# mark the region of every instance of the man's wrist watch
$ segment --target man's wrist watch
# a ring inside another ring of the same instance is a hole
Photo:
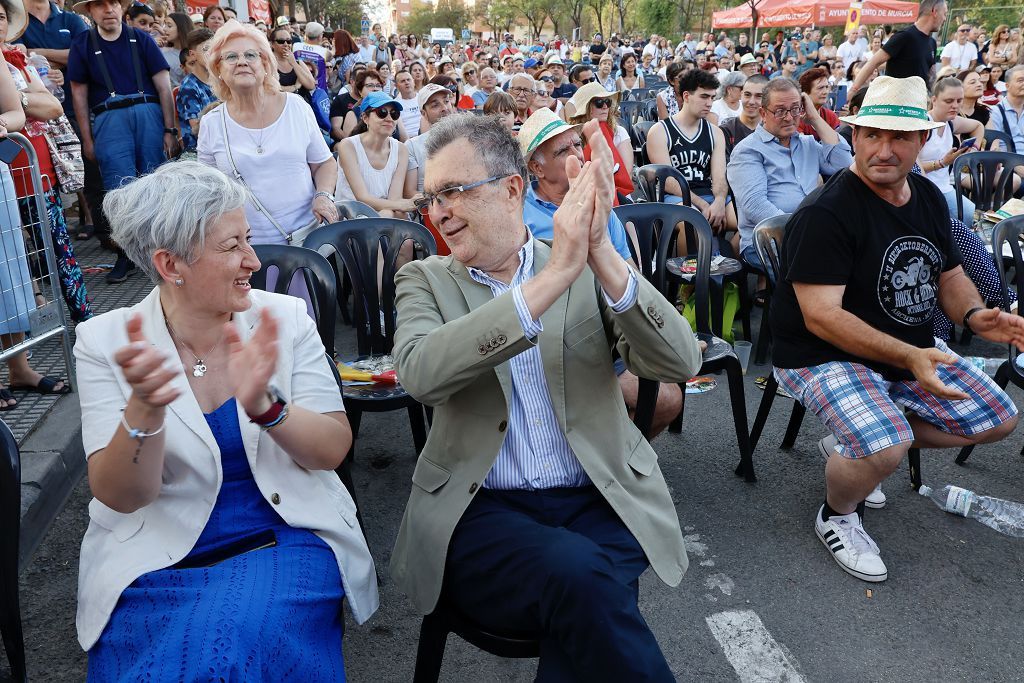
[[[177,128],[165,128],[164,131],[165,134],[170,134],[176,136],[180,135],[179,134],[179,129]]]
[[[985,309],[982,307],[973,307],[965,313],[962,322],[962,327],[966,329],[971,329],[969,323],[970,318],[976,313]]]

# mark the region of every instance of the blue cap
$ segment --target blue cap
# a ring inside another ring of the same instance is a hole
[[[530,58],[525,61],[523,66],[527,69],[536,67],[539,63],[537,59]]]
[[[369,110],[379,108],[389,104],[394,105],[400,113],[403,109],[401,103],[384,92],[377,91],[370,93],[364,97],[357,108],[357,113],[360,117]]]

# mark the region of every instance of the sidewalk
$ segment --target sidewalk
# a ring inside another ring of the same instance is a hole
[[[21,567],[25,566],[74,488],[85,474],[86,466],[81,440],[81,420],[78,394],[54,396],[15,392],[20,405],[12,411],[3,412],[0,416],[12,430],[20,446],[22,471],[21,530]],[[88,269],[100,265],[112,265],[115,259],[113,254],[101,248],[96,239],[74,242],[75,255],[85,274],[86,286],[96,314],[136,303],[153,287],[139,271],[135,271],[125,283],[109,286],[104,280],[105,272],[89,273]],[[41,373],[58,377],[67,377],[59,337],[34,348],[31,363]]]

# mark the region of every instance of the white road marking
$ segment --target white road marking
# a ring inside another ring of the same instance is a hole
[[[795,663],[786,649],[774,640],[756,613],[750,610],[737,610],[717,613],[707,617],[706,622],[742,683],[805,683]]]

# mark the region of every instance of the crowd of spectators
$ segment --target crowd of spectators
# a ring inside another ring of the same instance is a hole
[[[443,524],[425,524],[427,493],[413,493],[391,569],[419,606],[433,607],[447,570],[468,586],[465,609],[486,611],[489,580],[505,580],[487,518],[522,504],[521,489],[581,489],[558,503],[565,511],[600,506],[599,543],[615,543],[623,563],[612,578],[596,580],[602,560],[589,549],[550,555],[571,569],[563,574],[599,597],[573,603],[567,612],[541,605],[557,654],[541,657],[549,672],[588,671],[567,633],[577,623],[613,625],[593,637],[635,644],[653,681],[667,668],[636,608],[637,576],[650,562],[667,582],[678,581],[685,564],[677,518],[649,502],[670,500],[654,460],[629,466],[651,479],[639,484],[607,446],[578,440],[598,418],[646,459],[626,419],[637,409],[639,375],[661,380],[650,437],[664,429],[683,406],[678,382],[695,372],[701,346],[667,301],[640,278],[630,246],[637,236],[610,208],[638,200],[634,166],[647,162],[672,166],[686,181],[667,180],[665,202],[690,204],[705,216],[723,250],[764,274],[752,237],[758,222],[785,214],[811,245],[814,221],[828,221],[838,256],[829,260],[787,241],[782,303],[772,303],[777,375],[788,391],[822,417],[832,436],[821,441],[833,477],[814,529],[843,570],[870,582],[887,577],[878,547],[863,528],[863,506],[885,506],[881,483],[918,429],[940,447],[1002,438],[1016,423],[1015,407],[998,388],[960,366],[944,344],[956,322],[1004,343],[1023,340],[1021,319],[986,307],[1000,292],[998,276],[975,231],[968,180],[949,171],[956,158],[985,147],[986,131],[999,130],[1024,152],[1024,54],[1019,27],[960,25],[941,49],[933,37],[948,18],[945,0],[922,0],[916,22],[903,28],[861,26],[845,36],[819,29],[639,36],[519,41],[512,35],[440,44],[379,30],[358,37],[316,21],[239,22],[230,8],[211,6],[200,16],[173,12],[161,1],[79,0],[70,10],[46,0],[0,0],[6,71],[0,70],[0,133],[22,131],[34,145],[46,179],[55,165],[39,127],[66,113],[81,143],[84,187],[78,197],[80,238],[96,237],[118,257],[106,280],[116,285],[138,269],[157,286],[133,312],[117,311],[80,327],[76,349],[94,505],[83,551],[79,633],[94,678],[137,678],[154,661],[181,675],[206,671],[210,651],[174,652],[175,637],[145,642],[153,608],[170,634],[208,628],[221,607],[207,586],[262,595],[223,625],[242,636],[221,655],[239,666],[268,667],[246,658],[262,628],[282,633],[273,648],[300,651],[336,640],[329,657],[286,661],[303,680],[342,670],[340,600],[363,622],[377,608],[373,564],[351,512],[355,506],[331,473],[353,437],[323,360],[324,350],[300,307],[276,295],[250,292],[249,278],[260,266],[251,244],[290,244],[297,233],[338,218],[336,201],[357,199],[384,216],[420,221],[432,232],[451,269],[430,261],[401,271],[396,359],[410,392],[436,408],[435,424],[483,431],[477,417],[503,403],[500,388],[476,377],[509,360],[513,409],[459,456],[432,454],[487,495],[445,504]],[[882,244],[856,236],[851,216],[896,234],[900,220],[920,232],[936,281],[919,292],[926,304],[880,313],[852,263],[875,274]],[[598,342],[565,346],[579,363],[609,351],[609,365],[567,382],[595,394],[592,415],[574,405],[557,415],[544,383],[568,384],[536,347],[541,315],[571,291],[568,313]],[[75,322],[92,316],[57,190],[27,187],[1,166],[3,189],[22,199],[40,191],[49,217],[64,298]],[[841,397],[836,382],[858,387],[870,420],[895,414],[886,396],[927,416],[900,421],[877,444],[828,411]],[[943,401],[984,388],[950,435],[935,427],[936,404],[911,404],[913,380]],[[7,261],[26,261],[20,225],[37,221],[35,204],[0,214]],[[11,385],[51,393],[67,391],[63,380],[40,376],[22,355],[9,361]],[[30,311],[33,297],[27,265],[1,273],[5,306]],[[472,377],[436,360],[487,333]],[[612,506],[588,485],[596,472],[621,485]],[[27,321],[5,315],[4,347],[23,338]],[[447,274],[482,293],[459,318],[445,317],[467,304]],[[24,61],[34,53],[50,64],[47,82]],[[555,454],[556,472],[532,460],[542,447]],[[503,608],[513,624],[529,610],[515,600]],[[650,527],[666,534],[662,546],[632,531]],[[320,601],[304,621],[293,619],[312,594]],[[428,539],[423,580],[409,578]],[[9,389],[0,389],[0,411],[18,404]],[[234,315],[247,324],[241,335],[223,327]],[[850,307],[834,290],[840,283],[854,292]],[[282,589],[269,581],[282,566],[289,582]],[[626,669],[609,645],[608,670]],[[172,605],[158,599],[173,587],[183,597]],[[62,83],[69,95],[62,104],[52,91]],[[937,280],[960,267],[967,278]],[[852,368],[863,358],[876,377]],[[618,338],[616,362],[604,342]],[[956,369],[934,378],[937,362]],[[167,370],[180,359],[189,376]],[[447,569],[442,551],[455,534]],[[754,300],[768,296],[761,277]],[[541,558],[530,576],[550,570]],[[184,582],[177,571],[203,570]],[[576,282],[586,266],[594,282]],[[843,346],[852,330],[861,346]],[[488,465],[467,475],[466,462]]]

